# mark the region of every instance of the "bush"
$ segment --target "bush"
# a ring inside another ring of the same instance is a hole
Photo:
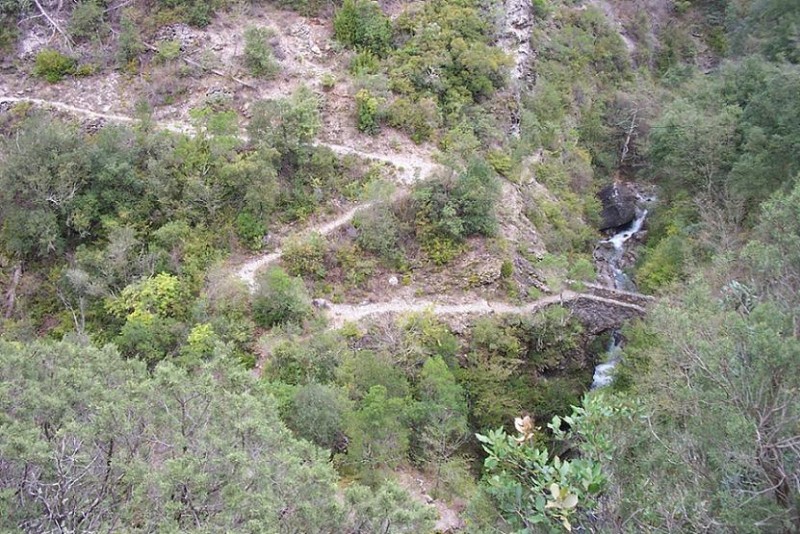
[[[34,75],[45,79],[50,83],[56,83],[61,80],[65,76],[74,73],[77,64],[76,60],[57,51],[52,49],[45,49],[37,54],[35,61],[34,71]]]
[[[326,243],[321,235],[315,233],[304,239],[297,239],[289,241],[284,248],[283,253],[283,261],[288,273],[293,276],[308,276],[320,279],[324,278],[326,273],[324,262],[324,258],[326,247]]]
[[[514,266],[512,260],[507,259],[502,262],[500,272],[501,278],[505,279],[509,279],[513,274],[514,270]]]
[[[342,7],[338,10],[334,19],[334,37],[347,46],[369,50],[379,56],[383,56],[388,51],[391,40],[391,25],[389,20],[382,11],[378,3],[371,0],[344,0]]]
[[[253,76],[266,79],[271,79],[275,77],[280,70],[280,66],[275,60],[272,48],[269,42],[275,35],[273,30],[269,28],[264,28],[250,27],[245,30],[244,35],[245,42],[244,49],[244,59],[245,65]]]
[[[169,40],[167,41],[162,41],[158,43],[158,51],[156,56],[156,60],[161,63],[167,63],[176,59],[180,56],[181,48],[181,42],[178,40]]]
[[[356,95],[355,99],[356,103],[357,121],[357,126],[360,131],[372,135],[376,134],[379,129],[378,116],[380,101],[366,89],[362,89]]]
[[[88,39],[106,32],[106,28],[103,23],[104,13],[103,9],[96,0],[86,0],[77,5],[73,11],[70,20],[68,30],[70,35],[77,40]]]
[[[122,67],[126,67],[133,62],[143,50],[143,46],[135,24],[127,17],[122,17],[120,25],[121,27],[117,43],[117,62]]]
[[[423,98],[417,101],[404,97],[400,97],[393,101],[388,110],[388,121],[391,126],[398,128],[409,134],[415,143],[420,143],[431,138],[441,122],[436,102],[430,98]]]
[[[246,247],[252,250],[260,250],[263,245],[263,239],[267,229],[263,222],[248,212],[240,212],[235,221],[235,229],[238,237]]]
[[[381,205],[359,214],[353,223],[359,231],[357,239],[358,245],[365,250],[373,253],[394,266],[402,260],[402,251],[399,245],[400,236],[399,227],[401,223],[388,207]]]
[[[253,299],[253,312],[255,321],[260,325],[266,327],[293,322],[299,322],[310,316],[312,310],[309,296],[301,279],[290,277],[286,272],[279,268],[271,268],[258,278],[259,287]]]
[[[349,68],[352,74],[358,76],[368,74],[376,74],[380,69],[380,60],[377,55],[376,55],[369,50],[360,50],[351,60]]]
[[[331,386],[311,383],[299,388],[293,397],[291,409],[286,418],[287,425],[293,430],[296,436],[304,438],[325,449],[334,449],[338,443],[342,442],[344,437],[343,428],[345,420],[351,409],[350,404],[342,392]]]

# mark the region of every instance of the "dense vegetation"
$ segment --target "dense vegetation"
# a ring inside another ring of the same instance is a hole
[[[188,100],[189,79],[215,67],[214,61],[189,62],[180,39],[152,39],[176,21],[205,28],[221,14],[254,7],[220,0],[159,0],[120,6],[84,0],[63,8],[67,24],[51,29],[67,46],[46,46],[8,68],[42,86],[112,72],[151,80],[134,123],[96,126],[22,103],[4,107],[0,117],[0,286],[0,530],[31,532],[431,532],[436,515],[408,480],[424,476],[432,498],[457,511],[466,532],[793,532],[800,529],[800,4],[789,0],[662,1],[648,9],[536,0],[524,81],[509,78],[514,50],[501,50],[502,4],[475,0],[428,0],[398,7],[365,0],[284,0],[281,5],[328,23],[352,105],[348,118],[364,139],[390,132],[439,147],[438,170],[397,192],[385,185],[399,169],[340,154],[317,140],[323,128],[322,98],[341,87],[333,77],[320,80],[320,92],[303,87],[283,98],[242,103],[224,94],[209,95],[190,110],[192,132],[168,132],[154,119],[160,107]],[[330,329],[325,307],[370,291],[418,296],[427,276],[456,279],[446,290],[521,302],[591,279],[600,186],[614,180],[653,185],[660,201],[647,220],[647,239],[625,269],[641,291],[658,297],[645,318],[625,324],[623,356],[611,387],[587,391],[609,333],[590,332],[567,307],[554,306],[530,316],[493,316],[445,321],[431,312],[383,316]],[[274,28],[247,23],[235,73],[257,84],[280,83],[283,57]],[[12,48],[42,5],[0,0],[0,52]],[[231,274],[231,257],[277,249],[281,258],[255,275],[252,286]],[[336,233],[296,231],[367,200],[371,203]],[[460,265],[488,255],[498,266],[487,281]],[[534,227],[531,243],[507,233],[516,220]]]

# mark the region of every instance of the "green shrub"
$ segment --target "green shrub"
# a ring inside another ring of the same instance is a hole
[[[402,251],[399,246],[400,234],[399,228],[401,223],[387,206],[380,205],[359,214],[353,222],[358,231],[357,241],[360,247],[379,256],[383,260],[395,265],[402,261]]]
[[[360,131],[372,135],[376,134],[379,130],[378,114],[380,105],[379,100],[366,89],[362,89],[357,93],[355,98],[356,104],[357,122],[357,126]]]
[[[394,100],[389,107],[387,119],[390,125],[400,129],[409,134],[414,142],[419,143],[429,140],[442,122],[436,102],[430,98],[424,98],[414,101],[406,97],[401,97]]]
[[[513,262],[507,259],[502,262],[501,266],[500,273],[501,278],[505,279],[509,279],[513,274],[514,269]]]
[[[273,267],[258,277],[258,289],[253,299],[253,312],[256,323],[265,327],[294,322],[300,322],[311,315],[312,310],[310,300],[302,279],[290,276],[280,268]]]
[[[369,50],[364,49],[359,51],[352,59],[349,66],[349,69],[352,74],[358,76],[377,73],[380,69],[380,58],[375,54]]]
[[[388,51],[391,40],[391,25],[389,20],[383,12],[377,2],[370,0],[344,0],[342,6],[337,12],[334,19],[334,35],[337,40],[350,47],[367,49],[379,56],[383,56]]]
[[[11,51],[17,40],[19,32],[17,26],[15,17],[8,16],[0,13],[0,52]]]
[[[641,290],[645,292],[652,292],[668,284],[677,280],[683,275],[686,252],[685,238],[677,234],[672,234],[662,239],[651,248],[647,249],[641,265],[638,270],[636,278]]]
[[[372,274],[375,269],[375,262],[373,259],[366,257],[360,247],[349,243],[344,243],[336,249],[335,259],[341,268],[344,279],[347,284],[352,287],[361,287]]]
[[[487,156],[487,161],[498,174],[505,177],[508,177],[512,169],[512,161],[510,156],[500,151],[491,151]]]
[[[336,82],[336,78],[333,74],[329,73],[325,73],[321,79],[321,83],[323,90],[328,91],[332,90],[335,86]]]
[[[69,23],[68,30],[70,35],[77,40],[86,40],[106,32],[106,28],[103,22],[104,16],[104,10],[96,0],[87,0],[78,4],[73,11]]]
[[[325,240],[320,234],[314,233],[304,239],[295,239],[288,242],[283,249],[283,261],[288,273],[293,276],[307,276],[320,279],[324,278],[326,273],[324,261],[326,246]]]
[[[116,55],[118,64],[122,67],[128,66],[144,50],[137,28],[130,18],[123,16],[120,25],[121,27],[117,43],[117,51]]]
[[[274,57],[272,48],[269,42],[275,35],[274,31],[270,28],[249,27],[245,30],[244,35],[245,42],[244,49],[244,59],[245,65],[253,76],[266,79],[271,79],[275,77],[280,70],[280,66],[277,62]]]
[[[156,57],[157,61],[161,63],[166,63],[176,59],[180,56],[181,48],[181,42],[178,40],[170,40],[168,41],[161,41],[158,45],[158,51]]]
[[[85,63],[87,64],[82,64],[78,66],[74,73],[75,76],[81,77],[85,77],[93,75],[97,72],[97,65],[90,63]]]
[[[249,212],[240,212],[236,219],[235,224],[236,234],[245,246],[252,250],[260,250],[263,245],[263,239],[267,229],[264,223]]]
[[[50,83],[56,83],[62,79],[67,75],[73,74],[77,65],[77,60],[52,49],[45,49],[37,54],[35,60],[34,75],[45,79]]]

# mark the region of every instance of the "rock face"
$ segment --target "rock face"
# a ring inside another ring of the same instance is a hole
[[[624,184],[618,183],[612,183],[602,188],[597,195],[602,204],[601,221],[600,230],[605,230],[620,227],[633,221],[636,216],[636,212],[637,194],[632,188]]]

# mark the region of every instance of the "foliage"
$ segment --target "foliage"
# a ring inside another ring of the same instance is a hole
[[[120,31],[117,43],[117,50],[116,54],[117,62],[121,67],[125,67],[135,60],[144,49],[139,34],[135,25],[129,17],[123,16],[120,22]]]
[[[420,373],[419,381],[416,388],[418,400],[414,407],[416,423],[416,430],[412,436],[418,445],[419,457],[436,468],[437,483],[442,475],[441,470],[459,448],[466,440],[468,433],[467,408],[464,390],[456,381],[444,360],[439,356],[434,356],[425,362]]]
[[[357,469],[363,480],[371,484],[379,479],[382,470],[396,467],[406,456],[409,444],[409,432],[404,423],[408,408],[406,399],[387,396],[386,388],[379,385],[371,386],[348,423],[346,434],[351,438],[348,450],[347,464]]]
[[[317,233],[312,233],[308,237],[291,240],[287,242],[283,249],[283,262],[288,273],[292,276],[305,276],[320,279],[325,278],[325,269],[324,258],[326,247],[326,243],[323,237]]]
[[[669,105],[651,132],[650,157],[658,169],[667,192],[673,194],[680,189],[706,193],[716,200],[730,195],[751,205],[763,200],[776,190],[786,186],[792,176],[800,171],[800,162],[794,149],[800,138],[797,119],[800,109],[794,96],[800,88],[800,74],[794,66],[773,66],[754,58],[741,63],[728,65],[710,81],[698,83],[688,98],[678,99]]]
[[[636,394],[642,404],[636,425],[610,421],[603,433],[614,436],[614,460],[609,466],[619,490],[613,505],[616,517],[626,517],[637,509],[633,528],[645,530],[677,520],[676,529],[693,530],[712,520],[725,530],[747,532],[784,529],[793,520],[796,494],[794,472],[800,456],[795,430],[800,418],[795,393],[800,378],[796,364],[800,347],[789,326],[793,319],[770,302],[733,298],[721,301],[700,284],[688,287],[682,299],[660,306],[646,324],[653,333],[645,354],[638,355]],[[652,477],[652,473],[668,467],[670,478]],[[676,506],[685,509],[680,518],[669,517]],[[665,375],[676,379],[664,382]]]
[[[435,101],[429,97],[425,97],[415,100],[402,96],[393,100],[389,106],[387,113],[387,121],[391,126],[399,129],[409,134],[415,143],[421,143],[432,138],[441,123],[441,117]]]
[[[256,251],[262,249],[264,242],[264,237],[267,232],[265,224],[249,212],[243,211],[236,216],[235,227],[237,235],[250,250]]]
[[[378,99],[369,93],[369,91],[362,89],[357,93],[355,98],[356,104],[357,126],[360,131],[372,135],[376,134],[379,129],[378,115],[380,103]]]
[[[457,3],[438,0],[421,5],[418,9],[405,11],[396,22],[396,30],[401,36],[402,46],[393,54],[390,69],[390,77],[394,91],[403,94],[433,94],[439,99],[444,109],[455,108],[489,95],[504,84],[504,70],[508,65],[508,59],[499,49],[491,46],[492,32],[488,17],[484,16],[479,3],[467,1]]]
[[[383,13],[379,4],[372,0],[345,0],[337,11],[333,21],[334,31],[334,37],[345,45],[355,48],[367,50],[379,56],[383,56],[388,50],[391,39],[391,25],[389,19]]]
[[[394,398],[404,398],[409,395],[410,388],[404,373],[384,357],[371,351],[364,350],[348,355],[337,370],[337,382],[347,390],[350,397],[355,400],[362,400],[372,386],[380,385],[383,389],[385,395]]]
[[[289,338],[280,340],[271,347],[269,361],[265,368],[265,375],[290,385],[302,385],[312,383],[327,384],[332,382],[340,364],[347,354],[346,348],[342,344],[337,335],[332,335],[323,334],[314,336],[310,339],[297,340]]]
[[[252,139],[275,149],[283,156],[297,151],[303,145],[308,144],[318,131],[321,125],[319,113],[319,106],[316,96],[306,88],[301,88],[289,98],[256,102],[253,106],[252,117],[248,127],[248,132]]]
[[[376,490],[355,485],[348,488],[345,495],[348,503],[351,507],[352,511],[347,520],[347,532],[354,534],[391,531],[400,534],[413,534],[431,531],[436,517],[436,511],[433,507],[420,505],[407,493],[394,483],[386,482]]]
[[[253,27],[248,27],[244,33],[244,59],[245,65],[253,76],[266,79],[271,79],[275,77],[280,70],[280,66],[275,60],[270,41],[275,36],[274,32],[271,28]]]
[[[36,55],[33,73],[34,75],[45,79],[50,83],[56,83],[63,79],[64,77],[73,73],[77,65],[77,61],[73,58],[63,54],[56,50],[52,49],[44,49]]]
[[[241,530],[255,522],[260,528],[311,531],[335,527],[345,514],[335,497],[335,475],[316,449],[293,439],[279,421],[270,396],[259,390],[246,372],[218,359],[193,375],[164,363],[149,376],[139,362],[123,360],[112,348],[81,347],[68,343],[22,346],[5,342],[0,345],[0,375],[8,387],[2,395],[6,429],[0,436],[0,453],[4,459],[0,482],[3,492],[19,495],[13,502],[5,500],[0,522],[4,531],[22,527],[44,532],[54,529],[115,529],[122,525],[139,525],[142,530],[174,531]],[[155,454],[163,460],[153,464]],[[201,516],[191,510],[206,510]]]
[[[402,259],[402,252],[400,248],[400,222],[388,205],[380,204],[358,214],[354,220],[354,225],[358,230],[357,242],[362,249],[375,254],[391,265],[397,265]]]
[[[574,407],[571,415],[562,418],[555,416],[547,426],[561,443],[577,447],[583,456],[564,460],[556,453],[538,444],[536,434],[539,430],[528,416],[515,418],[516,436],[511,436],[501,429],[477,436],[487,454],[484,461],[485,489],[499,507],[502,516],[514,529],[533,530],[539,525],[553,531],[572,530],[572,522],[592,510],[598,496],[607,485],[607,478],[602,471],[602,462],[609,459],[610,443],[605,436],[596,434],[596,420],[623,416],[629,411],[621,405],[608,405],[601,398],[584,399],[583,407]],[[569,430],[561,430],[565,422]]]
[[[96,0],[87,0],[79,3],[74,9],[71,15],[68,28],[70,35],[76,39],[91,39],[92,37],[99,36],[108,31],[103,19],[105,14],[103,9]]]
[[[345,417],[351,410],[350,404],[340,391],[331,386],[317,384],[312,382],[297,389],[292,399],[292,407],[286,420],[288,427],[292,429],[296,436],[306,439],[322,448],[332,450],[341,442],[344,435],[343,429]]]
[[[310,300],[301,278],[293,278],[280,268],[272,267],[258,277],[258,289],[253,298],[252,306],[255,321],[260,325],[267,327],[285,323],[300,322],[309,316],[312,310]]]
[[[465,171],[456,176],[450,175],[423,182],[415,188],[414,195],[416,235],[429,253],[437,253],[443,245],[458,244],[468,237],[476,235],[490,236],[494,233],[496,224],[494,211],[499,192],[499,186],[491,168],[482,161],[473,161]],[[433,254],[448,261],[451,255]]]

